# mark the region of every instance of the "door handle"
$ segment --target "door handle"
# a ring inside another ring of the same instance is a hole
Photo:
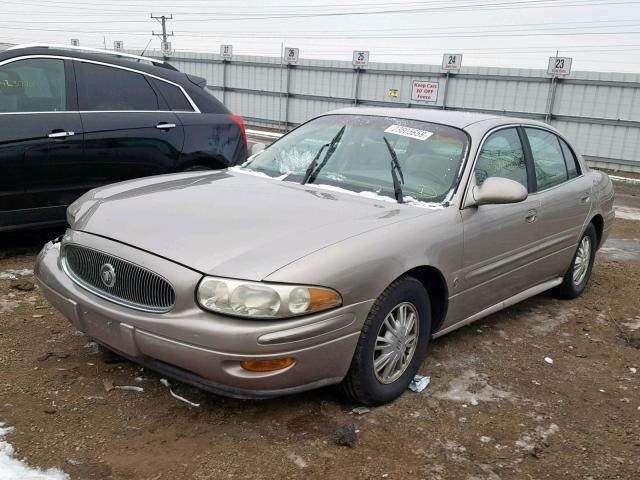
[[[584,204],[590,202],[591,195],[589,194],[584,194],[584,195],[580,197],[580,203]]]
[[[537,219],[537,214],[538,214],[537,210],[533,209],[528,211],[526,216],[525,217],[525,221],[528,223],[534,223]]]
[[[74,134],[76,133],[72,131],[68,131],[56,130],[48,134],[48,137],[53,139],[60,138],[64,138],[68,137],[76,135]]]
[[[176,124],[172,123],[160,122],[162,123],[157,124],[156,127],[158,129],[164,130],[168,130],[176,127]]]

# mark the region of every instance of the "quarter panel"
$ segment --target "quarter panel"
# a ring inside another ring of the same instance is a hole
[[[243,163],[247,157],[247,149],[238,124],[229,118],[227,114],[209,113],[176,113],[185,128],[185,139],[183,153],[180,159],[181,165],[203,164],[207,165],[219,163],[221,167],[233,166]]]

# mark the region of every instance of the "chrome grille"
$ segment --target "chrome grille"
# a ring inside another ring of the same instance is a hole
[[[167,312],[172,308],[175,302],[175,291],[169,282],[159,275],[145,268],[106,253],[70,243],[63,248],[63,262],[67,273],[72,280],[80,286],[99,296],[114,302],[134,309],[157,313]]]

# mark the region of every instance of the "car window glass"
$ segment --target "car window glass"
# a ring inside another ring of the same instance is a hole
[[[193,111],[193,108],[180,88],[161,80],[153,79],[154,82],[160,93],[167,103],[170,109],[176,111]]]
[[[528,188],[527,171],[523,148],[518,134],[516,128],[509,128],[500,130],[490,135],[484,143],[478,157],[474,171],[477,185],[481,185],[488,177],[501,177],[510,179],[518,182]]]
[[[41,112],[62,111],[66,110],[66,91],[64,65],[64,61],[59,59],[43,59],[36,58],[20,60],[0,66],[0,112]]]
[[[524,128],[531,148],[537,184],[537,190],[540,191],[553,187],[567,180],[568,176],[563,154],[560,145],[558,138],[555,134],[544,130],[532,128]]]
[[[565,161],[567,167],[568,177],[573,178],[577,177],[580,173],[577,160],[575,156],[572,151],[566,143],[566,142],[561,139],[560,140],[561,147],[564,155]]]
[[[77,62],[78,78],[78,98],[80,110],[97,111],[123,111],[127,110],[150,111],[155,111],[159,109],[159,104],[157,95],[144,75],[117,68],[82,62]]]
[[[397,156],[403,175],[402,193],[405,198],[426,202],[443,202],[455,186],[467,148],[467,138],[463,131],[452,127],[425,122],[388,117],[349,115],[327,115],[310,121],[282,138],[253,159],[246,168],[293,181],[300,182],[314,158],[318,156],[318,173],[308,182],[336,187],[363,193],[394,197],[394,192],[391,155],[385,139]],[[327,157],[327,146],[343,128],[343,132],[333,152]]]

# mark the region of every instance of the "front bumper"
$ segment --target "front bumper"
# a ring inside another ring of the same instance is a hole
[[[203,274],[141,250],[90,234],[68,230],[61,243],[47,243],[38,256],[35,273],[43,293],[52,305],[70,320],[73,325],[92,339],[127,358],[166,375],[213,392],[240,398],[267,398],[337,383],[346,375],[364,322],[373,301],[368,301],[309,316],[291,319],[261,321],[232,318],[204,311],[195,304],[194,291]],[[97,296],[72,281],[63,270],[60,256],[61,248],[67,241],[106,252],[146,267],[162,275],[172,283],[176,291],[176,304],[170,312],[160,314],[142,312],[119,305]],[[296,362],[286,369],[262,373],[246,371],[240,365],[241,360],[278,358],[291,357]]]

